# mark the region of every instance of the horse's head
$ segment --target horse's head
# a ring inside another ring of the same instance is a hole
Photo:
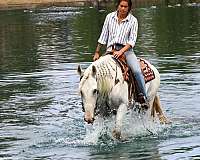
[[[82,70],[80,66],[79,65],[77,70],[79,74],[81,79],[80,78],[79,90],[81,95],[83,108],[84,114],[84,119],[88,124],[91,123],[91,125],[94,121],[94,119],[95,113],[94,115],[96,105],[97,97],[98,94],[97,83],[95,76],[96,76],[96,70],[95,66],[92,66],[90,70],[86,70],[85,73]]]

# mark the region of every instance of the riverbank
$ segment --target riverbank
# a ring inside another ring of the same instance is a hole
[[[22,9],[37,8],[42,7],[59,6],[83,6],[92,5],[91,1],[89,0],[27,0],[1,0],[0,3],[0,9],[3,10],[18,9]]]
[[[98,7],[102,6],[104,7],[109,5],[113,5],[113,4],[115,0],[73,0],[1,0],[0,3],[0,10],[20,9],[26,9],[43,7],[58,6],[66,7],[67,6],[72,6],[76,7],[85,6],[93,6]],[[155,5],[164,5],[177,4],[196,3],[200,3],[200,0],[135,0],[133,5],[136,7],[146,6]]]

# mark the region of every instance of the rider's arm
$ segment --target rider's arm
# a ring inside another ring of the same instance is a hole
[[[127,43],[121,50],[117,51],[116,51],[113,53],[114,57],[118,59],[120,56],[121,56],[127,51],[131,48],[133,47],[131,45]]]
[[[127,51],[131,48],[133,47],[131,45],[127,43],[120,51],[124,53]]]
[[[107,44],[108,36],[108,31],[109,27],[108,29],[109,21],[109,15],[107,15],[105,19],[104,24],[102,28],[101,34],[98,40],[98,42],[95,52],[93,59],[94,61],[98,59],[100,57],[100,53],[99,53],[102,46],[102,45],[106,45]]]
[[[100,50],[102,46],[102,44],[98,43],[96,48],[95,53],[93,59],[93,61],[96,61],[100,56]]]

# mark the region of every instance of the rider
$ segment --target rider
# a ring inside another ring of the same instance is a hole
[[[94,61],[98,59],[100,56],[99,52],[102,45],[107,45],[107,47],[106,51],[111,52],[114,48],[113,56],[117,59],[123,55],[125,55],[128,66],[129,66],[134,74],[137,83],[139,95],[138,93],[138,99],[140,103],[144,108],[148,108],[149,106],[148,102],[147,101],[147,95],[146,91],[144,78],[140,68],[140,66],[137,60],[137,58],[133,50],[137,38],[138,24],[137,20],[130,12],[132,5],[132,4],[131,0],[118,0],[117,5],[117,10],[108,14],[105,19],[101,34],[98,40],[98,42],[95,53],[93,59]]]

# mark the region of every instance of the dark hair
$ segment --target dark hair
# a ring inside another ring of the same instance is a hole
[[[132,1],[130,0],[117,0],[117,4],[116,2],[117,6],[116,4],[117,9],[119,5],[122,1],[124,1],[128,2],[128,11],[129,13],[132,7]]]

